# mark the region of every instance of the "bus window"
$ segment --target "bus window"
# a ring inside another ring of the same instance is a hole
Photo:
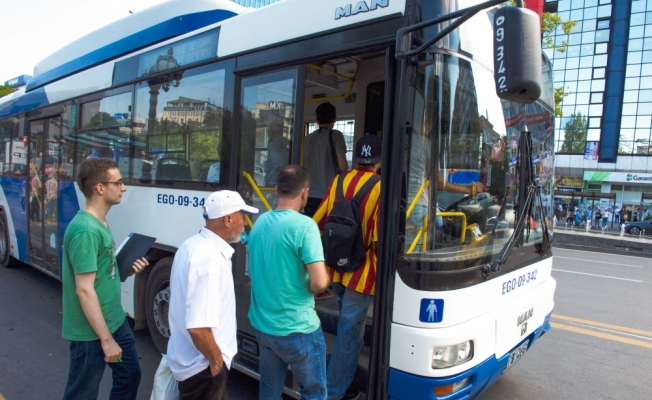
[[[83,130],[115,126],[124,126],[129,124],[131,119],[131,91],[113,96],[106,97],[98,100],[88,102],[81,105],[81,124],[80,129]]]
[[[296,69],[242,79],[241,128],[239,182],[238,189],[244,199],[263,211],[267,211],[269,207],[274,208],[276,200],[275,187],[278,167],[289,164],[295,105]]]
[[[27,148],[26,144],[23,140],[23,134],[20,128],[20,119],[16,117],[10,117],[0,122],[0,174],[5,175],[11,175],[24,176],[27,172]]]
[[[536,176],[544,190],[544,195],[551,185],[552,157],[542,144],[551,140],[552,110],[541,102],[525,105],[499,100],[495,95],[491,74],[473,62],[435,55],[431,59],[421,62],[417,77],[409,88],[413,112],[412,126],[407,153],[408,167],[405,259],[422,264],[422,268],[435,268],[439,270],[455,270],[468,269],[495,260],[514,230],[514,217],[513,206],[518,189],[515,175],[516,149],[522,124],[525,119],[532,135]],[[543,230],[533,221],[529,234],[528,247],[543,241]],[[436,281],[433,277],[432,281],[418,283],[421,289],[432,288]],[[535,203],[535,220],[540,222],[539,203]]]
[[[226,69],[219,64],[201,67],[162,76],[153,77],[136,85],[136,104],[134,116],[134,157],[130,176],[133,182],[172,185],[182,182],[199,182],[210,183],[217,187],[223,187],[228,185],[228,147],[223,137],[224,132],[230,118],[230,109],[225,106],[225,85]]]

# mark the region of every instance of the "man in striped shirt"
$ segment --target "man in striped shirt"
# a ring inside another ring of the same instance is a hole
[[[366,258],[363,265],[353,272],[338,272],[333,268],[329,268],[333,290],[339,297],[340,318],[338,323],[337,336],[327,370],[327,380],[328,400],[337,400],[342,399],[351,400],[359,398],[359,390],[347,390],[354,378],[363,341],[365,322],[368,308],[372,301],[375,287],[377,256],[376,244],[377,240],[380,191],[380,180],[360,202],[360,213],[364,245],[367,249]],[[348,172],[344,177],[343,190],[347,199],[352,199],[370,178],[376,175],[381,163],[382,145],[381,139],[374,135],[366,135],[359,139],[355,146],[354,161],[358,163],[358,167]],[[332,182],[326,193],[325,197],[313,217],[320,229],[324,226],[328,215],[331,211],[336,200],[340,174]]]

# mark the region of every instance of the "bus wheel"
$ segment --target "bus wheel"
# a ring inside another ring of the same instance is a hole
[[[4,209],[0,209],[0,267],[8,268],[10,264],[10,244],[8,227],[7,220]]]
[[[155,345],[158,351],[163,354],[167,354],[167,344],[170,334],[170,329],[168,319],[168,315],[170,294],[169,286],[171,269],[173,261],[173,257],[168,257],[160,260],[155,264],[147,284],[146,295],[146,314],[149,331]]]

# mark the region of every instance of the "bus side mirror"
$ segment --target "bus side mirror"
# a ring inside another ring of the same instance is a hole
[[[511,7],[504,7],[496,10],[494,17],[494,75],[497,95],[502,99],[520,103],[530,104],[537,100],[540,96],[542,88],[542,63],[540,21],[537,14],[525,8]]]

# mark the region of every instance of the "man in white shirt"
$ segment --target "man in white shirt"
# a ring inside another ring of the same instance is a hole
[[[171,271],[169,321],[171,333],[167,353],[169,364],[173,374],[179,383],[180,400],[192,400],[196,399],[217,400],[225,399],[227,377],[231,362],[237,351],[235,298],[231,259],[234,249],[228,244],[238,242],[244,229],[245,221],[244,212],[258,213],[258,209],[246,205],[241,196],[236,192],[224,190],[212,193],[207,199],[204,208],[205,227],[199,233],[186,240],[177,251]]]

